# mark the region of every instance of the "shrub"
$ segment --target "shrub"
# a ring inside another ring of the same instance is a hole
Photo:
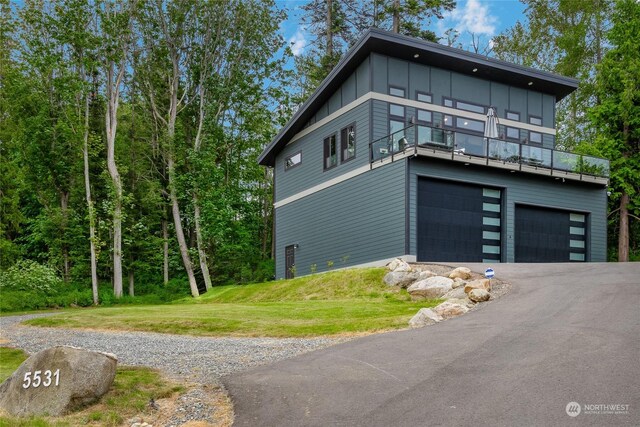
[[[48,295],[55,294],[63,286],[63,282],[52,268],[42,265],[30,260],[20,260],[4,272],[0,273],[0,290],[5,291],[31,291]]]

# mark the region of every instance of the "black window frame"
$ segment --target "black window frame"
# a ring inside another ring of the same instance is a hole
[[[324,138],[323,143],[323,170],[326,171],[335,168],[338,164],[337,142],[337,138],[336,133],[334,133]],[[330,156],[330,152],[331,140],[333,137],[335,160],[331,166],[327,167],[327,160]]]
[[[527,138],[528,143],[534,145],[538,146],[542,146],[543,144],[544,138],[542,133],[541,132],[533,131],[530,130],[528,133],[528,140]],[[533,141],[531,136],[532,134],[536,134],[540,135],[540,142],[534,141]]]
[[[543,121],[542,117],[533,115],[529,115],[529,124],[536,126],[538,126],[542,127],[543,125]],[[536,119],[539,120],[540,124],[532,123],[531,121],[532,119]]]
[[[444,107],[451,108],[455,108],[455,102],[453,98],[443,96],[442,100],[442,104]],[[449,101],[451,102],[451,106],[445,104]]]
[[[356,122],[354,122],[341,129],[340,134],[341,139],[340,144],[340,152],[341,164],[352,160],[356,157],[356,134],[357,136],[356,127]],[[349,131],[350,128],[352,128],[354,133],[353,138],[353,154],[345,159],[344,155],[348,145]]]
[[[505,119],[515,121],[520,122],[521,115],[520,112],[515,111],[511,110],[505,110]],[[518,119],[515,119],[509,118],[509,114],[516,114],[518,117]]]
[[[406,99],[406,89],[402,87],[393,85],[389,85],[388,88],[388,94],[391,96],[397,97],[399,98]],[[401,90],[403,94],[402,96],[396,95],[395,95],[391,93],[392,89]]]
[[[513,141],[520,142],[520,129],[518,128],[513,127],[509,126],[505,126],[505,140],[509,141]],[[509,130],[513,130],[517,131],[518,135],[517,137],[513,137],[509,136]]]
[[[471,134],[476,135],[480,135],[484,136],[484,128],[486,125],[484,121],[469,118],[461,116],[454,116],[454,129],[464,131],[463,133]],[[458,126],[457,121],[459,120],[465,120],[472,121],[477,123],[481,123],[483,126],[483,130],[481,131],[466,128],[463,126]]]
[[[423,102],[433,104],[433,94],[431,93],[418,90],[416,90],[416,95],[415,99],[419,102]],[[425,95],[429,97],[431,99],[428,101],[423,101],[419,99],[420,94],[421,95]]]
[[[473,113],[486,115],[487,113],[488,106],[471,102],[462,100],[454,99],[454,107],[459,110]],[[475,111],[468,109],[458,107],[458,103],[463,103],[471,106],[478,107],[482,108],[482,112]]]
[[[288,171],[298,166],[302,163],[302,155],[301,150],[291,155],[286,157],[284,163],[284,170],[287,171]],[[300,161],[290,166],[287,165],[287,161],[292,158],[298,155],[299,155],[300,155]]]

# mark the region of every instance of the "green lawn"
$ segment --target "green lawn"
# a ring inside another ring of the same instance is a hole
[[[188,298],[172,304],[163,305],[98,308],[78,310],[46,318],[33,319],[25,323],[32,325],[61,327],[148,331],[208,336],[250,336],[293,337],[365,333],[406,327],[408,321],[420,308],[434,306],[439,300],[412,302],[406,290],[386,286],[382,280],[386,270],[380,268],[346,270],[287,280],[257,284],[218,287],[196,299]]]

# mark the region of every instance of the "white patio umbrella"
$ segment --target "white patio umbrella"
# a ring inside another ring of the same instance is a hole
[[[493,106],[488,108],[487,118],[484,135],[485,138],[498,138],[499,134],[498,133],[498,119],[496,115]]]

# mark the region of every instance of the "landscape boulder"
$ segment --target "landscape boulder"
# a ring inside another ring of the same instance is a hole
[[[461,315],[469,311],[469,309],[466,305],[461,302],[454,302],[449,300],[444,302],[433,308],[434,312],[445,319]]]
[[[440,322],[443,318],[443,317],[435,313],[432,309],[428,308],[422,308],[412,318],[409,322],[410,327],[417,328],[425,326],[429,324]]]
[[[391,271],[385,275],[383,279],[386,284],[390,286],[399,286],[405,288],[420,278],[420,273],[416,272],[411,272]]]
[[[459,287],[463,287],[467,282],[464,280],[458,277],[457,276],[454,280],[453,287],[454,289]]]
[[[448,274],[448,277],[452,279],[459,278],[463,280],[467,280],[467,279],[471,278],[471,271],[469,268],[463,267],[459,267],[457,268],[456,268]]]
[[[482,302],[486,301],[490,299],[490,293],[487,291],[483,289],[472,289],[469,293],[468,295],[469,299],[475,302]]]
[[[412,284],[407,290],[413,299],[432,299],[439,298],[448,292],[452,289],[453,280],[442,276],[435,276],[422,280],[418,281]]]
[[[388,269],[393,272],[408,272],[413,271],[412,267],[406,262],[400,258],[396,258],[387,265]]]
[[[459,299],[463,299],[467,298],[467,294],[464,292],[464,288],[460,286],[456,288],[455,287],[451,290],[442,296],[442,298],[447,299],[452,299],[450,298]]]
[[[487,291],[491,291],[491,284],[489,279],[480,279],[469,282],[467,282],[464,287],[464,291],[468,294],[471,290],[476,289],[483,289]]]
[[[115,378],[117,359],[114,355],[65,346],[58,346],[41,351],[28,358],[0,387],[0,409],[14,416],[48,415],[53,416],[60,416],[95,402],[109,390]]]
[[[437,276],[437,274],[429,270],[424,270],[419,272],[419,276],[418,280],[423,280],[432,277]]]

